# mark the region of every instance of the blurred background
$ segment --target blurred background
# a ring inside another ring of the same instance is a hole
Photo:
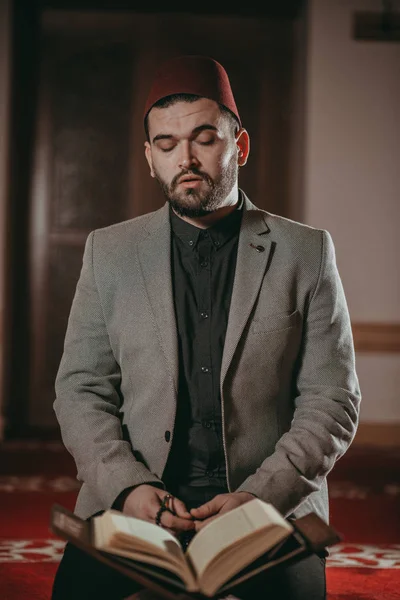
[[[354,445],[390,447],[400,446],[400,293],[399,244],[400,208],[400,3],[375,0],[284,0],[264,2],[262,10],[203,2],[199,8],[188,10],[188,4],[158,7],[145,2],[34,0],[0,0],[0,440],[60,438],[53,410],[54,382],[61,355],[69,311],[81,265],[84,244],[89,231],[160,208],[165,200],[149,173],[143,151],[144,136],[142,113],[150,82],[160,60],[182,53],[207,54],[221,62],[228,71],[242,120],[252,139],[248,165],[240,171],[240,185],[258,207],[331,232],[352,320],[362,394],[361,421]]]

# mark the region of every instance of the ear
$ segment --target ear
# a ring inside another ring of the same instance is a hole
[[[144,145],[145,147],[145,156],[147,161],[150,168],[150,176],[154,178],[155,176],[153,168],[152,157],[151,147],[149,142],[147,140]]]
[[[249,155],[250,149],[250,140],[249,135],[246,129],[240,127],[240,129],[235,136],[238,154],[238,165],[243,167],[246,163]]]

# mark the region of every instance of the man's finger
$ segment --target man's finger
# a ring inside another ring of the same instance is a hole
[[[196,508],[191,509],[191,514],[197,519],[204,519],[209,517],[219,512],[220,508],[224,505],[225,499],[223,495],[217,495],[212,499],[204,504]]]
[[[195,521],[195,531],[197,532],[199,531],[209,523],[216,519],[219,515],[218,514],[201,521]]]
[[[171,500],[170,505],[171,510],[173,510],[176,514],[179,517],[187,519],[191,519],[193,518],[189,511],[187,509],[185,504],[179,499],[175,497],[174,496]]]
[[[150,500],[147,506],[147,512],[148,520],[152,522],[155,522],[157,514],[160,508],[160,503],[161,499],[155,498],[151,500]]]
[[[167,511],[164,511],[161,516],[160,524],[164,527],[170,529],[181,531],[190,531],[194,529],[194,521],[186,518],[182,518],[175,516],[171,513]]]

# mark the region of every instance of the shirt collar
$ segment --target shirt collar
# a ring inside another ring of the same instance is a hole
[[[222,219],[212,226],[206,229],[199,228],[177,216],[170,206],[170,219],[172,232],[187,246],[193,249],[195,248],[200,237],[203,232],[207,231],[213,244],[217,249],[225,244],[230,239],[239,232],[243,210],[244,201],[242,195],[240,195],[240,201],[237,209]]]

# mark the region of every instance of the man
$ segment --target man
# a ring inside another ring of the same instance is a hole
[[[167,200],[161,210],[90,233],[86,245],[81,273],[70,315],[63,354],[56,382],[55,409],[66,446],[75,459],[81,486],[75,512],[85,519],[112,506],[126,513],[159,524],[186,541],[211,519],[257,496],[273,505],[285,516],[292,519],[313,511],[328,521],[328,500],[326,476],[351,443],[357,427],[360,397],[349,316],[329,233],[259,210],[238,186],[238,170],[249,159],[249,134],[242,126],[227,73],[219,63],[208,57],[182,56],[166,62],[156,76],[145,107],[145,154],[152,176],[159,181]],[[54,585],[53,598],[124,598],[135,591],[134,584],[67,545]],[[240,597],[320,600],[325,598],[325,559],[316,555],[254,581]]]

